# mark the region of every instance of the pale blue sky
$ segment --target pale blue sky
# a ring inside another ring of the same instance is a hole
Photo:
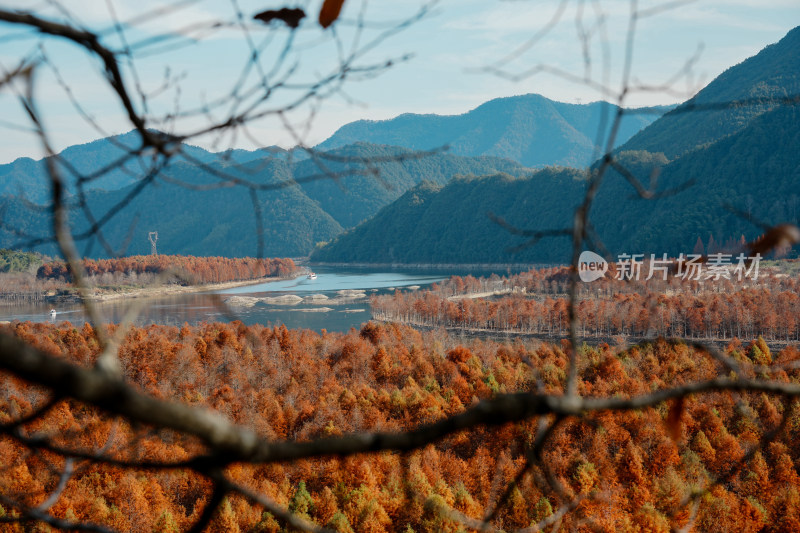
[[[353,120],[390,118],[404,112],[450,114],[463,113],[492,98],[535,92],[559,101],[584,103],[612,97],[620,87],[631,2],[624,0],[565,0],[558,23],[530,49],[513,54],[558,12],[559,0],[441,0],[420,20],[368,50],[354,65],[370,65],[406,55],[412,56],[379,76],[348,79],[340,90],[313,105],[313,119],[307,128],[312,107],[304,104],[284,117],[294,128],[294,134],[274,114],[249,124],[248,136],[199,138],[195,143],[218,148],[293,145],[295,135],[310,146],[322,141],[340,126]],[[795,0],[697,0],[638,20],[631,76],[634,85],[659,86],[679,72],[690,58],[696,58],[688,75],[679,75],[669,91],[634,91],[624,102],[630,106],[681,102],[727,68],[758,52],[800,23],[800,3]],[[294,37],[294,49],[272,79],[280,79],[293,64],[298,66],[287,80],[289,84],[311,83],[334,71],[339,51],[333,32],[320,30],[314,20],[322,0],[280,1],[64,0],[65,11],[56,11],[48,1],[0,2],[3,8],[34,9],[43,16],[63,20],[66,16],[94,31],[112,29],[109,2],[121,20],[128,21],[163,6],[178,5],[183,7],[125,29],[128,44],[161,35],[183,34],[187,26],[207,27],[205,22],[216,19],[235,23],[237,5],[248,24],[248,33],[259,45],[272,36],[264,51],[263,70],[268,73],[290,34],[287,29],[268,29],[250,23],[251,15],[263,9],[300,5],[310,14]],[[237,82],[249,50],[242,28],[203,31],[204,39],[190,45],[153,54],[158,46],[140,48],[134,63],[139,84],[149,96],[148,105],[155,117],[175,110],[184,111],[226,95]],[[81,104],[106,133],[119,133],[131,129],[103,80],[99,63],[74,45],[47,38],[44,49]],[[420,0],[370,1],[348,0],[335,32],[345,52],[356,42],[364,44],[398,21],[415,14],[423,4]],[[57,149],[103,136],[79,116],[47,64],[37,67],[36,96]],[[0,88],[0,163],[24,156],[40,157],[41,149],[33,136],[9,125],[27,125],[12,87]],[[37,57],[37,38],[8,25],[0,25],[0,65],[7,70],[15,67],[23,56]],[[512,77],[542,64],[579,78],[584,76],[585,62],[577,35],[578,22],[595,34],[590,43],[592,87],[546,72],[514,80],[488,72],[486,67],[500,66]],[[195,117],[151,125],[181,134],[202,127],[207,119]],[[276,109],[298,97],[297,89],[278,90],[260,109]],[[638,7],[643,12],[676,2],[640,0]],[[180,92],[173,85],[160,92],[167,66],[171,76],[180,80]],[[369,25],[357,35],[354,22],[362,13]],[[117,48],[121,40],[111,31],[102,42]],[[243,87],[253,87],[259,80],[253,71]],[[125,76],[132,86],[137,82],[126,64]],[[606,80],[611,94],[604,94],[596,85]]]

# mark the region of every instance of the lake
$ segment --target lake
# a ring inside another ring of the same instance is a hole
[[[249,285],[210,293],[198,293],[134,300],[114,300],[97,304],[106,321],[116,323],[120,322],[132,303],[142,307],[135,324],[142,325],[154,323],[180,326],[185,322],[192,324],[204,322],[240,320],[246,324],[259,323],[273,325],[284,324],[290,328],[306,328],[315,330],[346,331],[352,327],[358,328],[372,317],[368,300],[370,295],[390,293],[396,290],[417,290],[411,287],[427,288],[430,284],[452,276],[451,272],[419,271],[373,272],[361,270],[325,269],[319,268],[316,280],[309,280],[304,276],[293,279]],[[59,304],[55,320],[48,315],[52,304],[22,306],[0,307],[0,321],[66,321],[82,325],[86,320],[86,314],[81,304]],[[305,299],[296,304],[258,302],[250,307],[230,306],[228,312],[219,302],[232,297],[280,299],[287,296]],[[338,291],[363,291],[366,297],[359,300],[344,300]]]

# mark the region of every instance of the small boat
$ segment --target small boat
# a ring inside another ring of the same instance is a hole
[[[50,310],[50,314],[51,318],[55,318],[57,314],[56,308],[55,310],[54,308]]]
[[[311,280],[315,280],[317,277],[317,275],[315,273],[311,272],[307,275],[307,279]]]

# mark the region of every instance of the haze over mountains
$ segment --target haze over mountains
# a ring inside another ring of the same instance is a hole
[[[317,243],[327,241],[373,216],[377,211],[423,181],[443,186],[455,176],[484,175],[500,172],[515,176],[527,175],[532,171],[519,161],[489,155],[505,142],[537,165],[559,164],[566,158],[582,158],[594,149],[587,137],[597,133],[603,109],[615,112],[616,107],[603,103],[580,105],[555,103],[537,95],[490,101],[467,115],[474,140],[474,150],[467,150],[463,130],[457,150],[442,151],[442,145],[454,141],[441,131],[431,133],[433,154],[421,154],[421,142],[408,147],[362,142],[355,138],[343,144],[339,133],[318,147],[323,155],[313,159],[303,152],[235,150],[217,154],[189,145],[155,180],[156,186],[146,188],[103,228],[105,238],[115,248],[130,254],[148,252],[147,231],[159,231],[159,247],[166,252],[202,255],[254,255],[258,250],[255,213],[252,199],[247,190],[232,188],[197,191],[180,187],[178,182],[196,187],[219,183],[226,177],[265,185],[295,179],[300,185],[258,193],[258,205],[261,214],[266,255],[296,256],[307,255]],[[140,142],[137,132],[70,147],[60,154],[59,165],[73,193],[76,175],[89,175],[87,202],[97,219],[131,195],[154,162],[148,157],[130,158],[126,154]],[[30,209],[17,198],[21,194],[34,203],[47,204],[50,194],[43,161],[22,158],[0,168],[0,208],[3,215],[0,246],[12,246],[50,233],[46,214]],[[659,108],[626,120],[625,133],[629,136],[664,111]],[[78,234],[90,226],[85,213],[73,213],[73,227]],[[89,255],[107,255],[101,247],[87,248]],[[514,130],[527,144],[511,143]],[[39,246],[37,250],[55,254],[54,246]],[[107,167],[110,171],[98,177],[92,176]],[[448,124],[453,117],[438,117]],[[539,137],[549,142],[531,142]]]
[[[800,214],[800,72],[800,28],[793,29],[785,38],[749,59],[727,70],[688,102],[671,111],[634,136],[618,149],[616,156],[646,187],[654,170],[659,172],[657,191],[667,195],[657,200],[642,200],[620,174],[608,172],[590,215],[596,232],[611,253],[690,253],[698,236],[707,243],[712,235],[717,243],[742,236],[753,239],[763,230],[732,211],[743,212],[764,223],[798,222]],[[464,263],[561,262],[569,260],[569,240],[548,238],[512,254],[508,251],[526,240],[502,229],[486,216],[490,211],[522,229],[537,231],[569,227],[574,210],[585,192],[581,176],[571,169],[548,169],[517,180],[504,175],[452,182],[445,187],[425,186],[411,191],[367,222],[312,255],[312,260],[334,262],[375,262],[420,263],[433,261]],[[450,231],[450,223],[468,225],[469,231]]]
[[[258,251],[256,212],[248,190],[240,187],[215,187],[209,190],[191,190],[183,186],[202,187],[212,186],[230,178],[265,186],[297,179],[302,185],[281,187],[257,193],[264,240],[264,253],[271,256],[306,256],[318,241],[326,241],[367,218],[424,179],[443,184],[456,174],[482,174],[500,171],[521,174],[528,170],[511,161],[488,157],[468,158],[438,153],[420,158],[406,149],[360,144],[332,151],[328,155],[338,160],[288,162],[279,158],[261,159],[241,164],[217,161],[200,166],[180,161],[171,164],[154,184],[143,189],[102,229],[106,238],[116,248],[131,240],[126,253],[148,253],[149,245],[146,237],[147,231],[159,231],[159,248],[169,253],[236,256],[253,255]],[[13,222],[15,233],[4,224],[0,238],[0,247],[22,240],[15,232],[39,238],[50,233],[46,214],[29,208],[17,198],[6,197],[0,204],[3,220]],[[110,211],[137,188],[135,184],[114,191],[94,190],[87,192],[87,202],[96,218]],[[382,183],[368,174],[364,161],[389,158],[380,167]],[[86,215],[75,211],[72,217],[74,232],[81,234],[88,226]],[[326,174],[343,175],[334,183]],[[133,240],[128,237],[130,232],[145,237]],[[55,253],[51,246],[38,249],[47,253]],[[95,248],[91,254],[104,255],[103,249]]]
[[[260,212],[264,254],[275,256],[303,256],[314,250],[312,260],[328,262],[385,263],[478,263],[565,262],[569,257],[569,240],[548,238],[512,253],[526,238],[505,231],[487,217],[491,212],[521,229],[538,231],[567,228],[584,190],[585,171],[553,165],[587,165],[596,149],[593,139],[601,128],[603,110],[615,112],[611,104],[565,105],[534,95],[493,100],[461,116],[404,115],[388,121],[359,121],[345,126],[319,146],[319,158],[276,150],[271,152],[238,150],[220,155],[192,146],[102,229],[110,245],[129,253],[148,253],[147,231],[159,231],[159,249],[165,253],[242,256],[258,253],[256,212]],[[615,157],[647,187],[655,170],[658,174],[656,191],[666,196],[655,201],[638,198],[625,178],[609,170],[595,200],[591,215],[595,232],[611,253],[689,253],[698,237],[704,241],[757,236],[761,229],[732,212],[746,212],[763,223],[796,222],[800,213],[800,105],[800,29],[795,29],[779,42],[722,74],[694,97],[648,125],[664,108],[624,115]],[[46,213],[30,209],[15,195],[21,188],[32,201],[46,202],[49,193],[40,162],[24,159],[0,167],[0,247],[25,242],[20,234],[37,237],[50,233]],[[134,159],[91,183],[87,201],[95,218],[111,210],[135,190],[147,162]],[[134,133],[69,148],[62,155],[67,176],[71,166],[86,174],[118,161],[138,141]],[[217,186],[224,177],[245,180],[267,188],[252,198],[246,189]],[[83,213],[73,212],[74,230],[80,234],[89,226]],[[87,254],[101,257],[107,252],[95,245]],[[449,144],[449,152],[419,153]],[[177,183],[203,188],[216,184],[212,190],[188,190]],[[270,189],[271,185],[293,180],[295,185]],[[52,254],[53,246],[38,249]]]
[[[117,190],[137,182],[149,168],[150,158],[130,158],[127,153],[141,144],[138,132],[132,131],[125,134],[97,140],[89,143],[68,147],[60,153],[57,161],[59,169],[72,190],[77,174],[93,177],[85,185],[90,189]],[[0,195],[23,195],[32,202],[41,203],[49,201],[50,191],[44,161],[24,157],[4,165],[0,165]],[[255,158],[263,157],[260,151],[252,152],[237,150],[231,154],[215,153],[190,145],[184,145],[183,151],[187,156],[179,155],[174,160],[185,162],[189,159],[206,163],[222,160],[227,156],[237,162],[243,163]],[[103,171],[102,175],[92,176]]]
[[[655,123],[640,132],[622,146],[619,150],[645,150],[653,152],[664,152],[668,158],[674,159],[684,154],[742,130],[757,116],[777,106],[781,99],[800,94],[800,27],[792,30],[778,42],[765,48],[756,55],[726,70],[692,98],[665,115]]]
[[[343,126],[328,139],[319,145],[319,149],[330,149],[358,142],[366,142],[406,147],[417,150],[431,150],[448,145],[450,153],[469,156],[488,155],[508,158],[530,167],[557,165],[576,167],[588,166],[602,152],[617,106],[602,101],[583,105],[555,102],[535,93],[512,97],[494,99],[464,114],[451,116],[404,114],[390,120],[378,121],[359,120]],[[674,106],[660,106],[649,108],[640,108],[624,116],[617,135],[617,144],[621,144]]]

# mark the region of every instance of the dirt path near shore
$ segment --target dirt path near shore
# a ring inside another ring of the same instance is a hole
[[[447,299],[451,301],[457,301],[463,299],[474,299],[483,298],[508,294],[513,293],[512,289],[503,289],[501,290],[464,294],[460,294],[448,297]]]

